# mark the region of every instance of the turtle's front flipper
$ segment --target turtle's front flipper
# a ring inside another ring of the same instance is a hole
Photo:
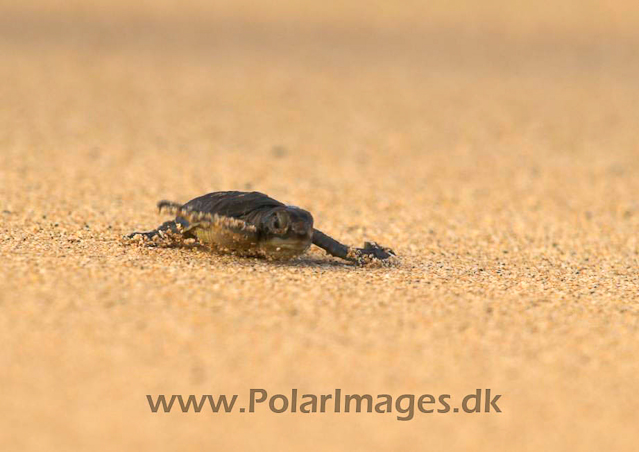
[[[364,248],[356,248],[347,246],[330,237],[315,228],[313,231],[313,244],[323,249],[328,253],[332,255],[361,265],[371,263],[377,261],[383,261],[397,255],[389,248],[382,247],[373,242],[366,242]]]
[[[155,230],[144,232],[134,232],[126,236],[129,240],[137,236],[141,236],[147,239],[152,240],[157,236],[165,232],[169,231],[173,233],[178,234],[182,232],[182,225],[174,220],[165,222]]]

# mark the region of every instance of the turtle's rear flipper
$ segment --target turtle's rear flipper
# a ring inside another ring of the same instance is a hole
[[[330,237],[315,228],[313,234],[313,244],[323,249],[328,253],[334,256],[356,263],[360,265],[364,265],[386,260],[397,255],[389,248],[382,247],[373,242],[366,242],[364,248],[356,248],[347,246]]]

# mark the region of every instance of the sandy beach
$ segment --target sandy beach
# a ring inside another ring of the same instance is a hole
[[[548,6],[507,2],[292,2],[129,2],[100,0],[92,3],[51,1],[0,5],[0,451],[280,450],[632,451],[639,440],[639,115],[639,6],[634,2],[564,1]],[[317,228],[352,246],[371,239],[394,249],[402,261],[389,268],[354,267],[315,248],[297,260],[282,263],[220,255],[198,247],[132,247],[121,238],[132,231],[153,229],[168,218],[156,211],[157,200],[184,201],[219,190],[255,190],[312,212]],[[274,413],[263,403],[254,413],[152,412],[146,395],[239,395],[238,406],[245,407],[253,387],[275,394],[330,394],[451,394],[452,407],[479,388],[498,394],[501,413],[416,413],[411,420],[397,420],[397,413]]]

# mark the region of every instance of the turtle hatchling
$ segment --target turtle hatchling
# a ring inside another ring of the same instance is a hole
[[[312,244],[321,248],[331,255],[358,264],[367,264],[377,262],[388,262],[396,254],[389,248],[383,247],[373,242],[366,242],[363,248],[351,247],[343,244],[314,228],[313,216],[307,211],[294,206],[287,205],[259,192],[222,191],[210,193],[193,199],[185,204],[181,204],[169,201],[159,201],[158,206],[159,210],[175,215],[175,219],[164,223],[156,229],[148,232],[134,232],[126,237],[131,239],[139,236],[145,241],[193,239],[219,252],[245,256],[261,257],[271,260],[288,260],[303,254]]]

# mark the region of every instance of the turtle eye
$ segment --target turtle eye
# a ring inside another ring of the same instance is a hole
[[[288,216],[283,212],[277,212],[273,220],[272,227],[277,231],[283,232],[287,229],[289,221]]]

